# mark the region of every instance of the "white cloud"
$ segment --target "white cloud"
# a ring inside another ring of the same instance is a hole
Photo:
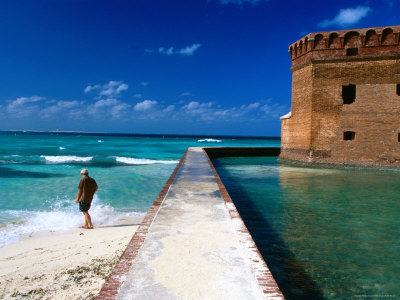
[[[38,105],[35,105],[39,102],[45,100],[45,98],[43,97],[36,96],[32,96],[30,97],[20,97],[15,100],[10,102],[6,107],[7,113],[12,117],[25,117],[36,112],[40,109]]]
[[[107,99],[102,99],[97,101],[92,105],[90,105],[87,113],[92,116],[98,119],[105,119],[108,117],[115,119],[121,119],[125,118],[125,114],[129,112],[131,105],[113,98],[109,98]]]
[[[163,47],[160,47],[158,50],[159,53],[165,54],[169,56],[174,54],[174,49],[175,48],[171,47],[167,49]]]
[[[144,111],[148,110],[152,108],[158,104],[158,102],[154,100],[145,100],[143,101],[138,103],[134,106],[134,110],[137,111]]]
[[[188,92],[183,92],[183,94],[182,92],[180,96],[184,96],[182,97],[188,96],[192,96],[192,93]]]
[[[70,110],[77,107],[81,105],[82,104],[78,101],[65,101],[59,100],[61,101],[56,101],[56,104],[43,108],[40,112],[40,116],[44,118],[48,118],[55,117],[59,114],[61,115],[68,114]]]
[[[218,1],[222,4],[230,4],[241,5],[245,3],[248,3],[252,5],[257,5],[264,0],[220,0]]]
[[[135,98],[139,98],[139,99],[143,97],[143,95],[139,93],[132,96]]]
[[[174,50],[174,47],[159,47],[157,51],[148,49],[145,50],[145,52],[150,53],[154,53],[156,52],[167,55],[168,56],[177,55],[188,56],[192,56],[201,46],[201,44],[195,44],[187,46],[186,46],[178,50]]]
[[[110,98],[112,99],[105,99],[99,100],[94,104],[94,108],[110,107],[111,106],[117,105],[119,102],[118,100],[114,99]]]
[[[175,109],[175,105],[170,105],[168,106],[161,111],[166,114],[172,113]]]
[[[120,103],[112,107],[110,111],[111,115],[114,119],[118,119],[122,117],[131,107],[131,106],[125,103]]]
[[[100,98],[101,97],[103,96],[108,97],[117,97],[121,92],[127,90],[129,86],[121,81],[110,81],[106,84],[102,85],[88,85],[84,90],[85,94],[93,91],[97,91]]]
[[[344,27],[358,23],[358,22],[369,14],[372,10],[370,7],[366,6],[359,6],[352,8],[340,9],[337,15],[332,19],[327,19],[317,24],[319,25],[316,26],[324,28],[333,25]]]
[[[190,46],[187,46],[175,52],[178,54],[180,54],[184,56],[192,56],[197,49],[202,45],[198,44],[194,44]]]

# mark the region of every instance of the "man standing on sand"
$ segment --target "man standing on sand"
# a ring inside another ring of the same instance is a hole
[[[81,228],[88,229],[93,229],[93,225],[91,221],[91,218],[88,212],[90,208],[93,196],[96,192],[98,188],[96,181],[92,178],[88,176],[88,169],[84,169],[80,172],[82,176],[79,184],[79,188],[77,196],[75,200],[75,203],[79,202],[79,207],[80,211],[84,214],[85,220],[84,226]]]

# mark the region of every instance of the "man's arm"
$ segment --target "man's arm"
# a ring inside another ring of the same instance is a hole
[[[75,203],[77,203],[82,194],[82,190],[80,189],[78,189],[78,193],[76,199],[75,198]]]

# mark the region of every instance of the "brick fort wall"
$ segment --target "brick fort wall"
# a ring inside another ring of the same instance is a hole
[[[282,117],[282,142],[280,158],[313,163],[389,166],[400,166],[400,46],[399,42],[400,26],[367,28],[365,29],[312,33],[290,46],[289,50],[292,61],[292,104],[291,113]]]

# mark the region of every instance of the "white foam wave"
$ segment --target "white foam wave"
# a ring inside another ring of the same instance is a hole
[[[63,147],[61,147],[60,145],[59,150],[63,150],[67,148]]]
[[[40,157],[45,159],[47,161],[53,163],[75,162],[87,162],[91,160],[92,160],[93,157],[87,157],[69,156],[49,156],[41,155]]]
[[[152,164],[176,164],[180,162],[177,160],[156,160],[139,158],[121,157],[115,157],[116,161],[121,163],[137,165]]]
[[[223,141],[221,140],[209,138],[205,139],[198,140],[198,142],[217,142],[219,143]]]
[[[82,213],[78,210],[78,204],[74,204],[73,200],[67,200],[71,203],[69,206],[61,208],[63,205],[61,204],[54,211],[43,211],[39,212],[23,211],[8,211],[7,214],[14,220],[18,220],[11,223],[9,222],[4,226],[0,226],[0,247],[16,242],[24,235],[28,235],[35,232],[53,230],[66,230],[82,226],[84,221]],[[90,211],[90,214],[95,227],[103,225],[114,224],[119,220],[121,216],[130,215],[141,215],[143,214],[133,212],[125,213],[116,212],[113,207],[106,205],[99,204],[97,195],[95,195]],[[54,205],[56,208],[58,205]]]
[[[105,142],[101,140],[100,140],[96,141],[100,143]]]

